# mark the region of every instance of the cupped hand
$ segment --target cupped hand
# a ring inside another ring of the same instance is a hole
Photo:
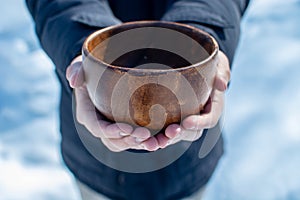
[[[71,64],[67,69],[66,75],[70,85],[75,91],[75,95],[77,104],[76,111],[76,115],[78,122],[82,124],[96,137],[100,138],[104,144],[112,151],[117,152],[132,149],[154,151],[160,148],[164,148],[180,141],[195,141],[201,137],[204,129],[213,128],[218,122],[223,111],[224,103],[224,94],[227,88],[227,85],[230,79],[230,69],[228,60],[225,54],[219,51],[218,57],[219,61],[217,65],[217,71],[211,95],[200,115],[192,115],[183,120],[182,124],[172,124],[167,127],[164,133],[160,133],[154,136],[153,137],[148,129],[141,127],[133,129],[133,127],[127,124],[121,123],[112,123],[105,120],[104,118],[95,108],[89,97],[84,81],[84,73],[83,73],[81,56],[75,58]]]
[[[164,133],[160,133],[156,136],[157,142],[160,148],[164,148],[169,145],[174,144],[180,141],[195,141],[201,137],[204,129],[213,128],[218,122],[222,114],[224,106],[224,94],[227,88],[228,83],[230,79],[230,69],[229,62],[225,54],[220,51],[218,55],[219,60],[217,66],[217,72],[215,78],[212,92],[209,99],[206,104],[204,108],[199,115],[193,115],[189,116],[183,120],[182,124],[172,124],[167,127]]]
[[[101,140],[106,147],[112,151],[117,152],[123,151],[129,149],[133,149],[153,151],[158,149],[158,143],[156,137],[151,137],[151,132],[147,129],[142,127],[134,128],[128,124],[122,123],[112,123],[106,120],[97,110],[93,104],[88,94],[84,79],[84,74],[82,64],[82,58],[83,57],[79,56],[75,58],[67,69],[66,74],[67,79],[69,82],[70,87],[74,89],[76,101],[76,117],[78,122],[86,127],[90,132],[94,136],[101,139]]]

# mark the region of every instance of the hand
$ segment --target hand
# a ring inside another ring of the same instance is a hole
[[[217,67],[217,72],[214,83],[213,89],[209,99],[200,115],[192,115],[183,120],[181,126],[178,124],[174,124],[170,125],[166,128],[165,133],[161,133],[156,136],[157,141],[160,148],[163,148],[171,144],[174,144],[180,141],[195,141],[201,137],[204,129],[213,128],[218,122],[223,110],[224,104],[224,93],[227,89],[227,85],[230,79],[230,69],[228,60],[225,54],[220,51],[218,57],[219,61]]]
[[[138,127],[134,131],[132,126],[124,123],[111,123],[105,120],[103,116],[96,110],[92,102],[89,97],[88,92],[84,80],[84,74],[82,66],[82,60],[81,55],[75,58],[67,69],[66,76],[70,86],[74,89],[75,93],[76,103],[76,117],[78,122],[83,125],[96,137],[100,138],[103,143],[106,147],[112,151],[116,152],[123,151],[129,149],[136,149],[152,151],[158,149],[158,145],[157,141],[155,137],[151,137],[151,132],[147,129],[142,127]]]
[[[98,112],[97,112],[88,95],[87,90],[84,84],[84,77],[81,62],[81,56],[76,58],[67,69],[67,78],[69,81],[71,87],[74,88],[77,104],[76,112],[77,120],[87,128],[95,137],[99,137],[108,148],[113,151],[122,151],[128,149],[141,149],[150,151],[154,151],[160,148],[164,148],[169,145],[174,144],[180,141],[194,141],[200,138],[204,129],[214,127],[217,123],[222,113],[224,105],[224,93],[227,88],[227,85],[230,79],[230,71],[228,59],[221,51],[218,56],[219,62],[217,66],[217,72],[214,83],[214,87],[209,99],[202,112],[200,115],[194,115],[187,117],[183,122],[181,127],[179,124],[173,124],[167,127],[164,134],[163,132],[151,137],[148,129],[140,127],[134,130],[129,124],[117,123],[113,124],[103,120],[103,116]]]

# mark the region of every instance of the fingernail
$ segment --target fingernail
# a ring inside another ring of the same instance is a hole
[[[181,131],[181,128],[179,127],[175,130],[178,135]]]
[[[119,132],[119,135],[122,136],[128,136],[130,134],[123,132]]]

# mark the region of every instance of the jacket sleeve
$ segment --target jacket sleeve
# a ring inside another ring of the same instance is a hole
[[[230,63],[232,63],[236,47],[238,43],[240,32],[240,21],[243,14],[244,13],[249,2],[249,0],[174,0],[169,2],[168,9],[164,16],[163,16],[161,20],[178,22],[188,24],[194,26],[203,30],[209,33],[214,36],[219,44],[221,50],[226,54],[229,59]]]
[[[61,80],[64,84],[68,85],[65,79],[65,74],[66,68],[70,63],[72,59],[81,53],[81,48],[85,38],[91,33],[101,28],[120,23],[120,21],[114,17],[110,9],[106,0],[26,0],[27,5],[35,23],[36,27],[36,32],[42,46],[45,51],[52,60],[56,66],[56,70]]]

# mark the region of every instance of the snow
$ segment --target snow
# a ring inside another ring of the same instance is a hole
[[[253,0],[242,24],[242,35],[233,68],[231,84],[226,100],[224,137],[226,141],[226,152],[206,189],[204,199],[208,200],[221,199],[267,200],[278,199],[300,199],[300,88],[299,80],[300,72],[300,0]],[[60,139],[58,118],[59,86],[54,70],[53,64],[41,49],[34,33],[34,26],[23,1],[19,0],[4,1],[0,8],[1,17],[0,24],[0,199],[68,199],[75,200],[80,199],[73,177],[63,163],[60,153],[59,146]]]

